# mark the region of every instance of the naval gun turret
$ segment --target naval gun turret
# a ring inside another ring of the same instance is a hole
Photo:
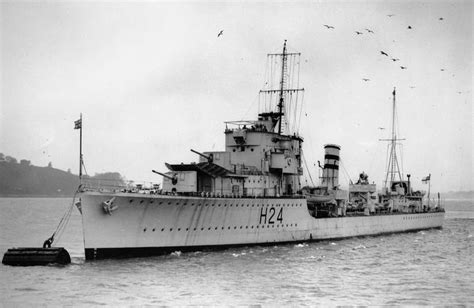
[[[157,174],[163,176],[163,177],[168,179],[171,180],[172,184],[175,185],[177,184],[178,180],[177,176],[176,175],[175,173],[173,176],[172,176],[153,170],[152,170],[152,172]]]
[[[208,155],[206,155],[197,151],[193,149],[190,149],[191,151],[192,152],[199,155],[204,158],[209,162],[207,163],[213,163],[214,158],[212,153],[211,153]]]

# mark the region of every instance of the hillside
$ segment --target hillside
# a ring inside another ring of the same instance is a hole
[[[8,156],[4,156],[0,152],[0,197],[14,197],[18,196],[23,197],[32,196],[30,197],[44,196],[51,197],[72,196],[76,190],[79,184],[79,180],[78,176],[69,172],[53,168],[51,163],[46,167],[40,167],[31,165],[30,161],[21,160],[19,164],[15,158]],[[123,183],[123,179],[119,173],[106,173],[104,174],[97,174],[92,177],[85,176],[86,179],[98,179],[105,178],[109,180],[112,179],[116,182]]]

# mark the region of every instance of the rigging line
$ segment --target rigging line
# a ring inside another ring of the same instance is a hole
[[[303,90],[302,95],[301,104],[300,109],[298,122],[297,127],[297,133],[298,135],[301,127],[301,121],[302,113],[304,105],[304,92]]]
[[[246,119],[247,114],[248,114],[252,107],[255,103],[258,98],[258,94],[253,100],[249,106],[249,107],[242,118],[241,119],[242,121],[245,117]]]
[[[72,202],[69,208],[68,208],[63,216],[60,221],[56,229],[53,233],[52,238],[54,239],[55,234],[59,235],[57,237],[56,243],[60,239],[65,228],[70,218],[75,203],[75,199],[78,192],[80,192],[81,186],[81,184],[76,191],[73,198]]]
[[[386,187],[388,175],[390,166],[391,152],[391,150],[389,155],[389,150],[390,144],[387,144],[386,155],[385,167],[386,173],[385,178],[385,182],[384,186]],[[389,156],[390,154],[390,158]]]
[[[340,166],[342,167],[344,172],[345,172],[346,179],[348,180],[349,184],[352,184],[352,182],[350,178],[350,176],[345,168],[344,164],[343,164],[342,160],[338,161],[340,162]]]
[[[302,152],[303,161],[308,173],[308,175],[313,186],[317,186],[315,185],[310,172],[308,166],[308,165],[306,161],[304,153]]]
[[[83,165],[85,175],[87,175],[88,177],[88,175],[84,161],[83,157],[81,160],[82,167]]]
[[[301,57],[298,57],[297,70],[297,88],[299,88],[300,71],[300,69]]]
[[[404,163],[403,156],[403,144],[401,143],[399,144],[400,150],[400,154],[401,168],[402,180],[404,176],[404,166],[403,161]]]
[[[298,108],[299,96],[299,91],[296,91],[295,96],[295,107],[293,115],[293,130],[296,134],[297,130],[298,121],[297,123]]]

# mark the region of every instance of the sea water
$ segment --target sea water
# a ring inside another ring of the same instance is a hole
[[[115,260],[84,261],[81,219],[79,212],[75,208],[66,230],[56,245],[65,247],[72,256],[72,264],[65,266],[46,266],[24,267],[0,266],[0,303],[6,306],[67,305],[258,305],[268,306],[299,305],[474,305],[474,267],[473,262],[474,200],[447,200],[445,207],[447,211],[443,228],[417,232],[326,241],[264,247],[253,246],[216,251],[202,251],[187,253],[176,252],[164,256]],[[72,199],[30,198],[0,198],[0,251],[2,256],[8,248],[33,246],[38,247],[52,234],[63,214],[71,203]]]

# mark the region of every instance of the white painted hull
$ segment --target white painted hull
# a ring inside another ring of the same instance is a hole
[[[82,216],[86,259],[147,255],[164,253],[176,250],[192,250],[207,247],[224,247],[242,245],[277,243],[330,239],[408,231],[442,227],[445,212],[419,213],[330,218],[313,218],[307,210],[306,199],[260,198],[211,198],[134,194],[105,194],[98,192],[86,192],[81,195]],[[101,203],[110,199],[115,196],[113,204],[117,207],[111,214],[106,214]]]

